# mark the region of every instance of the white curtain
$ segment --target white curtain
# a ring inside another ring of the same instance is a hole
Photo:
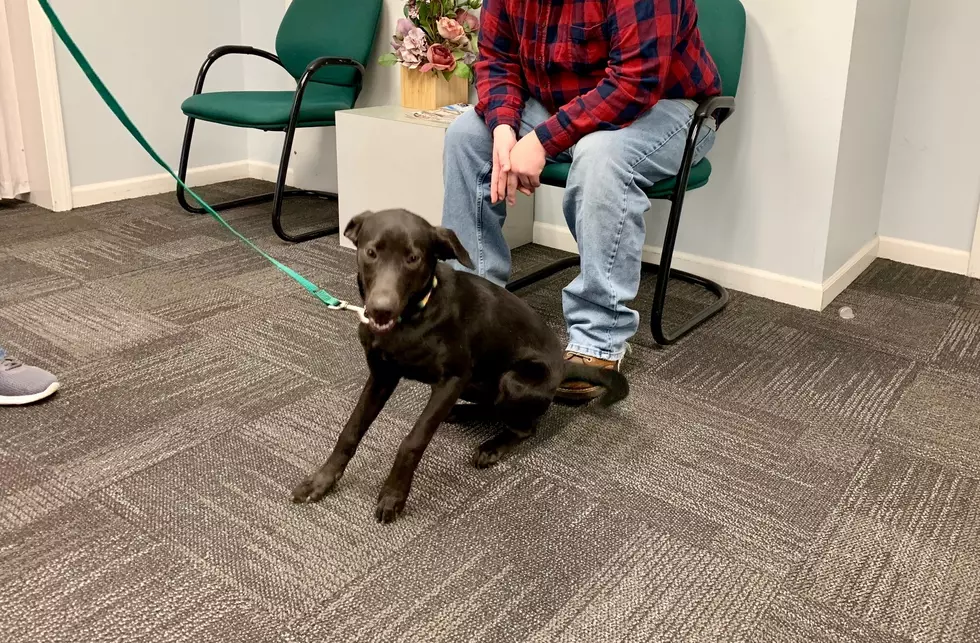
[[[0,3],[0,198],[7,199],[29,191],[27,164],[18,105],[16,83],[14,73],[13,58],[10,42],[5,0]]]

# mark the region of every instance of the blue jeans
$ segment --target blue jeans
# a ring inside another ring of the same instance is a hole
[[[563,290],[562,301],[569,337],[567,350],[607,360],[619,360],[624,355],[627,341],[638,331],[639,314],[626,305],[638,295],[645,233],[644,215],[651,205],[643,190],[678,173],[695,105],[692,101],[662,100],[628,127],[617,130],[601,130],[585,136],[576,145],[553,160],[572,163],[562,204],[564,216],[579,248],[580,274]],[[444,154],[445,190],[443,224],[454,231],[475,262],[476,273],[502,286],[510,277],[511,257],[501,229],[506,215],[505,203],[490,204],[492,135],[482,119],[471,109],[456,119],[447,132]],[[519,136],[524,136],[551,115],[541,104],[531,99],[525,107]],[[701,160],[714,143],[714,129],[703,127],[695,154],[695,162]]]

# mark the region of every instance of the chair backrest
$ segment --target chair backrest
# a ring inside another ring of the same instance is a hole
[[[698,24],[707,49],[719,70],[722,81],[722,91],[725,96],[735,97],[740,78],[745,39],[746,21],[745,10],[740,0],[695,0],[698,11]]]
[[[276,40],[276,52],[287,71],[298,80],[310,62],[319,57],[328,56],[347,57],[366,65],[372,49],[383,0],[292,0],[280,25]],[[322,83],[351,86],[356,84],[356,70],[350,67],[330,66],[320,70],[311,80]]]

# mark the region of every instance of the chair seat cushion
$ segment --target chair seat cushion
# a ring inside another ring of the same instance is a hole
[[[540,179],[543,184],[559,187],[565,187],[571,164],[567,163],[549,163],[542,172]],[[692,190],[702,187],[708,182],[711,172],[711,164],[706,158],[692,167],[688,182],[687,189]],[[665,199],[671,196],[676,185],[676,177],[671,179],[659,182],[645,192],[652,199]]]
[[[190,97],[180,106],[184,114],[201,120],[233,126],[270,130],[284,130],[287,126],[294,96],[294,91],[231,91],[204,93]],[[350,87],[311,83],[304,94],[299,116],[299,125],[307,127],[333,125],[336,111],[351,108],[355,98],[354,89]]]

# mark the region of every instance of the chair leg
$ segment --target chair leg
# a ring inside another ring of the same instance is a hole
[[[682,211],[699,134],[705,120],[704,116],[695,119],[688,132],[686,144],[671,200],[672,204],[667,226],[660,264],[657,268],[657,278],[651,315],[651,330],[654,340],[661,345],[670,345],[725,308],[729,300],[727,289],[712,281],[683,271],[670,270]],[[716,296],[715,301],[669,333],[664,327],[663,317],[668,286],[671,277],[702,287]],[[514,292],[572,266],[579,265],[578,257],[570,257],[553,263],[528,275],[507,284],[507,289]]]
[[[664,346],[672,344],[726,307],[730,298],[728,291],[722,286],[710,280],[682,271],[668,269],[670,277],[704,288],[717,297],[714,302],[686,321],[670,333],[663,327],[663,314],[666,301],[667,281],[663,265],[664,259],[662,254],[662,263],[658,265],[644,262],[645,266],[657,268],[657,282],[655,288],[655,296],[651,314],[651,332],[655,341]],[[579,260],[578,255],[556,261],[530,274],[509,282],[506,286],[507,290],[515,292],[567,269],[578,266]]]
[[[512,292],[516,292],[524,288],[537,282],[552,276],[566,269],[579,266],[579,258],[577,255],[575,256],[564,258],[551,263],[536,271],[523,277],[513,280],[506,284],[506,289]]]
[[[301,196],[328,199],[337,199],[336,193],[310,190],[285,190],[285,179],[287,166],[282,162],[275,191],[212,204],[211,207],[218,212],[259,203],[274,202],[273,217],[273,226],[279,236],[285,240],[297,242],[331,234],[337,232],[339,226],[333,226],[294,237],[282,231],[280,222],[282,202],[285,198]],[[188,118],[182,145],[178,174],[179,178],[186,183],[190,152],[196,119],[192,117]],[[191,204],[188,200],[185,190],[178,184],[176,191],[177,200],[183,209],[194,214],[207,214],[205,209]],[[283,157],[287,163],[292,144],[292,136],[288,136],[288,140],[284,148]],[[291,131],[295,134],[295,126]]]
[[[291,190],[286,190],[286,180],[296,128],[295,119],[292,118],[286,130],[284,143],[279,168],[279,172],[273,197],[272,225],[275,232],[282,240],[298,243],[336,233],[339,229],[339,225],[331,225],[297,235],[289,234],[283,229],[281,219],[283,201],[285,197],[301,192],[306,195],[336,200],[338,196],[334,193]]]
[[[713,281],[685,272],[671,269],[672,260],[683,202],[683,192],[680,197],[673,199],[660,262],[657,268],[657,277],[651,313],[650,329],[656,343],[664,346],[672,344],[727,306],[730,296],[725,288]],[[685,321],[677,328],[668,332],[664,327],[664,312],[668,287],[671,278],[675,278],[690,284],[702,287],[715,295],[715,301]]]
[[[281,223],[282,207],[283,198],[289,194],[285,189],[286,179],[295,133],[298,126],[299,116],[302,100],[309,82],[312,77],[312,70],[308,68],[298,82],[290,112],[290,117],[285,132],[285,138],[279,168],[279,173],[273,199],[272,225],[277,235],[284,240],[292,242],[302,242],[335,233],[339,230],[339,225],[334,225],[297,235],[292,235],[284,231]],[[319,193],[318,196],[336,199],[338,195],[330,193]]]
[[[651,314],[651,331],[656,343],[669,346],[724,308],[730,299],[726,289],[713,281],[682,271],[671,271],[671,265],[693,161],[694,152],[703,120],[699,120],[690,128],[684,153],[671,199],[671,207],[668,219],[658,272]],[[670,333],[664,327],[663,320],[667,291],[671,276],[686,282],[703,287],[717,296],[714,302],[684,322]]]
[[[673,198],[660,264],[643,263],[657,268],[657,274],[650,326],[654,340],[662,346],[671,345],[727,306],[730,297],[727,290],[715,282],[683,271],[671,270],[671,266],[683,203],[683,193],[678,197]],[[715,301],[684,322],[676,329],[668,332],[664,327],[664,311],[668,286],[671,277],[702,287],[716,296]],[[579,257],[573,256],[556,261],[528,275],[507,283],[507,289],[513,293],[564,270],[579,265]]]

